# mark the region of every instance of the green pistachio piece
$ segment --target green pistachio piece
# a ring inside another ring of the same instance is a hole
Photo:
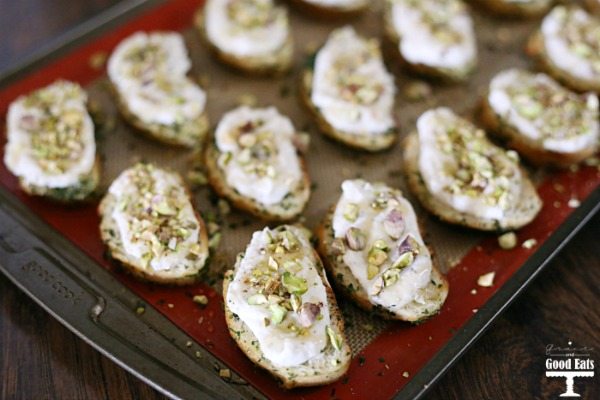
[[[373,247],[377,249],[379,249],[385,251],[389,250],[389,248],[386,242],[385,241],[380,239],[381,240],[377,240],[373,243]]]
[[[386,287],[391,286],[397,282],[399,278],[400,270],[396,268],[391,268],[387,270],[382,274],[385,288]]]
[[[289,293],[293,294],[300,295],[304,294],[308,289],[307,281],[304,279],[291,274],[291,273],[287,271],[283,273],[281,280],[283,286],[287,289]]]
[[[258,293],[249,297],[247,301],[249,305],[258,305],[267,304],[268,301],[266,296],[263,294]]]
[[[364,233],[360,229],[355,227],[350,227],[346,233],[346,240],[348,247],[352,250],[358,251],[364,249],[366,242],[366,237]]]
[[[374,247],[373,246],[369,252],[367,259],[368,263],[374,265],[378,267],[382,265],[388,258],[388,256],[387,252],[381,249]]]
[[[171,216],[176,215],[176,210],[172,207],[170,206],[166,200],[163,200],[157,204],[153,207],[159,214],[164,215]]]
[[[283,320],[285,317],[287,313],[287,311],[284,307],[277,304],[272,304],[268,307],[271,312],[271,322],[276,325],[280,324]]]
[[[373,279],[379,272],[379,267],[372,264],[368,264],[367,267],[367,276],[369,280]]]
[[[290,297],[290,303],[293,311],[296,312],[298,311],[302,304],[301,305],[301,301],[300,297],[294,294],[293,293]]]
[[[413,252],[407,252],[400,255],[397,260],[393,263],[392,268],[398,269],[402,269],[405,268],[410,265],[414,262],[414,256]]]
[[[329,340],[331,344],[337,351],[341,351],[343,342],[342,338],[328,325],[326,327],[326,332],[329,338]]]

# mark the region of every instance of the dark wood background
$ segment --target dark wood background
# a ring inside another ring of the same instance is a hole
[[[432,388],[428,399],[537,399],[556,398],[564,389],[564,379],[546,379],[545,374],[545,345],[550,344],[565,346],[570,339],[576,345],[596,347],[593,352],[596,363],[600,362],[600,246],[600,215],[594,217],[537,279],[451,370]],[[4,398],[41,399],[139,399],[163,399],[162,395],[108,360],[57,322],[0,274],[0,395]],[[0,71],[78,23],[119,1],[114,0],[0,0]],[[576,390],[585,399],[600,399],[600,376],[576,380]]]

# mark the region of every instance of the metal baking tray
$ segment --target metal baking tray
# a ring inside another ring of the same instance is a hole
[[[194,191],[194,205],[207,217],[214,215],[220,224],[223,238],[199,284],[184,288],[162,287],[133,280],[105,257],[99,236],[96,204],[65,207],[20,192],[15,178],[1,165],[0,170],[0,270],[54,317],[105,355],[158,390],[174,398],[190,398],[202,395],[218,398],[282,398],[288,395],[268,374],[252,365],[230,338],[223,316],[220,278],[262,222],[236,211],[227,214],[207,187]],[[192,76],[208,88],[208,113],[214,125],[222,113],[241,102],[255,101],[260,106],[275,105],[293,120],[297,128],[311,133],[308,167],[315,189],[302,220],[313,229],[339,195],[340,181],[355,176],[384,181],[404,190],[399,145],[378,155],[352,151],[323,138],[297,101],[297,79],[305,60],[333,28],[350,22],[363,36],[381,36],[380,7],[375,5],[364,15],[346,22],[319,22],[290,10],[292,27],[296,40],[296,67],[292,73],[278,79],[243,77],[213,61],[191,24],[195,10],[202,5],[202,0],[135,1],[120,3],[67,34],[0,76],[0,116],[4,117],[9,103],[20,95],[60,78],[81,82],[104,115],[98,144],[103,161],[103,188],[123,169],[137,160],[147,159],[185,173],[194,159],[194,152],[167,148],[138,136],[119,118],[109,92],[104,70],[105,58],[121,39],[138,30],[176,30],[183,33],[193,62]],[[294,395],[307,399],[356,396],[407,399],[419,398],[467,350],[600,206],[600,171],[594,164],[560,172],[532,171],[545,207],[533,223],[518,232],[519,243],[532,238],[538,242],[533,248],[500,249],[495,235],[469,231],[437,222],[413,202],[427,230],[427,238],[450,282],[450,295],[440,314],[419,325],[383,322],[339,297],[354,355],[349,374],[338,382],[322,387],[293,390]],[[447,104],[463,115],[472,116],[491,76],[508,66],[529,66],[521,47],[539,21],[501,21],[474,11],[480,54],[479,70],[469,82],[462,85],[432,84],[433,95],[415,103],[404,98],[403,89],[412,78],[391,64],[399,89],[396,110],[403,136],[411,130],[418,115],[429,107]],[[477,277],[493,270],[496,274],[492,288],[478,287]],[[198,293],[210,298],[204,309],[191,300]],[[232,371],[230,379],[218,376],[223,368]],[[1,149],[6,138],[2,130]]]

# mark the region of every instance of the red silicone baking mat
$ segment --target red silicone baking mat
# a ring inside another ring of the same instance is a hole
[[[261,228],[262,222],[237,213],[221,217],[223,239],[212,258],[211,273],[203,278],[203,283],[183,288],[161,287],[139,282],[122,273],[104,257],[104,248],[99,237],[96,204],[76,207],[66,207],[28,196],[18,188],[17,180],[1,165],[0,184],[11,192],[36,214],[113,274],[115,278],[160,312],[267,397],[282,398],[290,396],[309,399],[344,398],[390,398],[399,392],[476,314],[503,286],[569,216],[600,184],[600,173],[597,166],[589,165],[567,171],[536,175],[540,179],[539,191],[545,206],[534,222],[518,232],[519,246],[509,251],[500,249],[495,236],[449,227],[428,217],[416,206],[427,227],[432,245],[438,254],[450,283],[450,294],[440,314],[421,324],[384,323],[357,310],[340,297],[355,355],[348,375],[336,383],[324,387],[287,391],[280,389],[272,378],[249,362],[230,337],[224,319],[218,277],[231,263],[236,252],[242,250],[252,230]],[[3,88],[0,92],[0,115],[5,116],[9,103],[19,96],[60,78],[72,80],[90,88],[92,96],[110,115],[116,113],[107,92],[102,65],[105,58],[120,40],[137,30],[176,30],[184,32],[194,65],[194,76],[209,87],[209,100],[216,105],[209,111],[214,124],[222,112],[233,104],[235,97],[257,97],[259,104],[275,104],[293,118],[297,126],[312,133],[312,146],[308,166],[315,184],[313,197],[305,214],[307,226],[313,228],[337,197],[339,182],[352,175],[381,180],[403,188],[398,147],[379,155],[368,155],[352,152],[321,138],[316,132],[294,98],[289,98],[286,92],[293,92],[297,73],[275,80],[242,78],[212,62],[191,27],[194,13],[203,1],[174,0],[145,11],[127,22]],[[523,33],[531,30],[533,24],[505,25],[476,15],[483,62],[477,76],[465,87],[434,87],[435,97],[417,105],[400,100],[398,108],[403,132],[410,130],[415,118],[423,109],[438,104],[457,105],[457,111],[468,114],[491,75],[501,68],[511,65],[528,65],[519,50]],[[116,129],[106,131],[99,142],[105,168],[104,186],[125,166],[133,162],[132,154],[142,159],[147,157],[185,172],[189,153],[167,149],[139,138],[120,120],[116,120]],[[293,16],[294,30],[305,29],[307,38],[297,45],[297,58],[302,59],[336,24],[311,21],[306,18]],[[375,10],[353,22],[362,32],[373,34],[379,27],[379,10]],[[201,212],[219,209],[210,203],[211,192],[205,187],[194,200]],[[493,287],[477,286],[478,276],[495,271]],[[498,44],[495,34],[509,28],[514,31],[514,40]],[[206,294],[210,301],[204,309],[193,302],[192,296]],[[531,249],[519,245],[529,238],[537,242]],[[400,86],[408,79],[401,74]]]

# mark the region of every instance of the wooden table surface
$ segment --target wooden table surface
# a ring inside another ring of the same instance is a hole
[[[437,383],[427,397],[433,399],[499,399],[556,398],[564,389],[564,380],[545,378],[545,345],[552,344],[565,346],[570,339],[574,344],[597,348],[593,352],[597,364],[600,360],[600,260],[598,240],[600,236],[600,214],[591,220],[587,225],[547,267],[536,280],[450,371]],[[159,399],[163,396],[104,357],[57,322],[0,274],[0,394],[2,398],[45,399],[139,399]],[[62,32],[120,0],[0,0],[0,70],[44,44]],[[576,390],[585,399],[600,399],[600,377],[576,380]]]

